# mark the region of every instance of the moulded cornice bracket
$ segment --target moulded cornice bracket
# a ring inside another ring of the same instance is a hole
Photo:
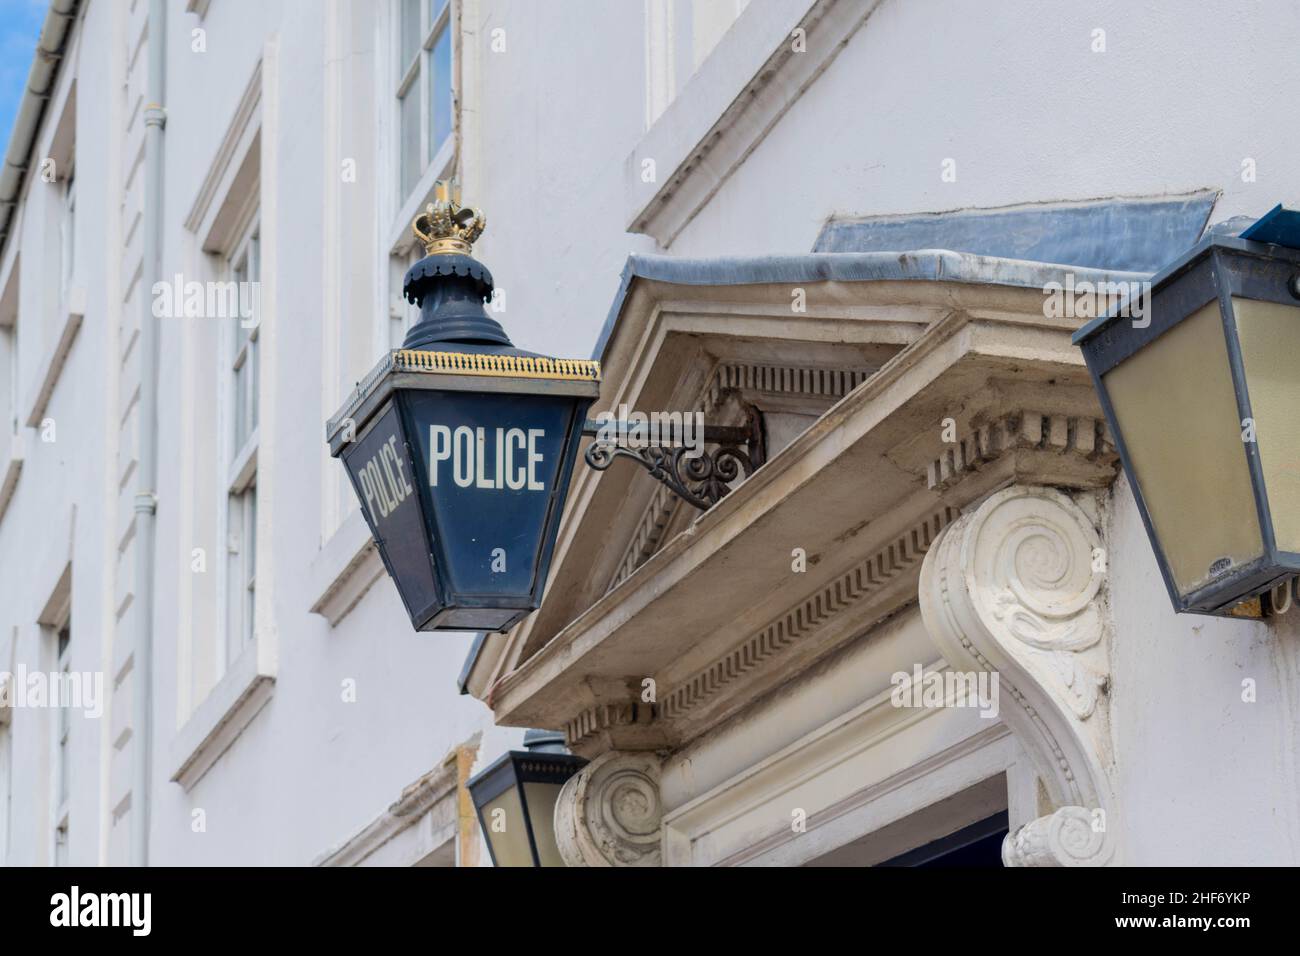
[[[1014,486],[996,493],[948,527],[923,560],[919,590],[920,608],[926,627],[952,668],[999,673],[1002,716],[1029,753],[1054,811],[1007,836],[1003,860],[1010,865],[1103,865],[1116,859],[1116,846],[1110,820],[1115,803],[1107,768],[1112,764],[1108,708],[1109,634],[1102,594],[1104,557],[1099,536],[1085,512],[1066,495],[1046,487]]]

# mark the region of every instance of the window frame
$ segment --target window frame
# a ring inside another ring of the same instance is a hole
[[[390,9],[392,22],[391,67],[387,81],[394,98],[394,144],[396,199],[398,208],[405,207],[413,195],[427,193],[431,185],[430,170],[437,165],[444,168],[450,161],[449,157],[438,163],[449,145],[454,142],[457,127],[456,54],[453,32],[456,26],[452,0],[392,0]],[[432,115],[435,49],[444,36],[449,44],[446,75],[449,115],[446,135],[436,144],[432,142],[433,125]],[[419,121],[417,161],[418,170],[407,178],[403,110],[407,95],[417,96]],[[420,21],[414,53],[404,63],[403,42],[406,36],[404,20],[409,3],[419,7]],[[431,7],[440,4],[435,16]]]
[[[417,243],[413,243],[403,252],[396,251],[389,257],[390,273],[390,303],[387,348],[400,350],[406,334],[419,318],[420,308],[406,300],[402,290],[405,273],[424,256],[424,251]]]
[[[0,517],[2,517],[7,503],[2,496],[8,472],[16,454],[21,462],[21,454],[15,446],[19,431],[21,391],[19,354],[20,336],[18,308],[22,258],[16,248],[10,255],[6,269],[0,272]]]
[[[51,807],[53,811],[51,858],[54,866],[66,866],[70,864],[69,851],[70,811],[72,789],[70,781],[71,761],[70,757],[71,739],[71,705],[60,698],[51,739],[52,748],[51,765]],[[60,693],[68,687],[67,675],[71,675],[71,613],[64,613],[61,624],[52,629],[55,649],[55,668],[58,675]]]
[[[393,129],[383,138],[392,155],[384,162],[392,181],[386,248],[378,249],[379,305],[372,331],[375,350],[385,351],[397,346],[418,317],[418,309],[406,303],[402,294],[402,279],[408,267],[424,255],[410,232],[410,223],[434,189],[436,182],[453,174],[457,161],[457,139],[460,130],[459,55],[457,40],[461,10],[456,0],[416,0],[422,9],[418,48],[409,63],[401,63],[403,0],[389,0],[388,57],[377,57],[381,82],[394,91],[389,112]],[[433,47],[444,34],[449,39],[448,90],[451,111],[448,133],[434,151],[430,148],[428,126],[429,121],[428,82]],[[417,83],[420,98],[422,171],[411,189],[405,189],[402,178],[402,135],[400,90],[410,90],[412,81]],[[437,16],[430,19],[430,3],[440,3]]]
[[[257,534],[258,490],[257,474],[260,439],[260,399],[261,375],[259,293],[261,278],[261,217],[257,203],[251,203],[235,243],[223,258],[221,270],[223,281],[236,283],[236,297],[240,282],[252,282],[253,322],[247,326],[241,315],[221,320],[229,323],[220,352],[221,406],[223,410],[222,462],[225,472],[220,504],[219,527],[222,549],[219,586],[221,617],[217,645],[216,671],[219,681],[256,637]]]
[[[76,245],[76,168],[70,168],[61,185],[60,234],[60,289],[65,303],[67,302],[68,292],[75,283],[77,266]]]
[[[7,442],[18,434],[19,413],[19,382],[18,327],[16,322],[11,325],[0,323],[0,362],[4,363],[0,371],[0,440]],[[0,462],[7,459],[8,448],[0,448]]]

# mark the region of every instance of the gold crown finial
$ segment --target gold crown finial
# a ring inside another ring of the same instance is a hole
[[[440,180],[435,183],[435,199],[412,221],[412,231],[424,246],[426,254],[470,254],[472,245],[482,233],[486,224],[486,218],[482,210],[461,206],[461,194],[459,184],[454,180]]]

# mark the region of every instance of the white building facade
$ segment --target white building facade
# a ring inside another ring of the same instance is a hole
[[[53,0],[45,35],[57,64],[20,114],[0,191],[7,217],[0,264],[0,671],[11,675],[0,723],[0,859],[9,864],[483,865],[488,860],[464,783],[533,728],[564,730],[570,750],[592,761],[562,794],[554,819],[568,863],[850,865],[920,861],[963,849],[1012,864],[1292,864],[1300,862],[1300,658],[1295,615],[1233,620],[1174,616],[1072,333],[1088,318],[1044,309],[1052,283],[1140,282],[1218,223],[1298,197],[1300,131],[1278,119],[1282,91],[1294,86],[1300,9],[1278,0],[1227,17],[1211,2],[1059,6],[891,0],[268,0]],[[603,361],[602,408],[698,409],[720,424],[762,419],[765,463],[709,510],[692,509],[626,462],[599,473],[578,465],[543,608],[506,635],[415,634],[384,571],[342,469],[324,444],[324,421],[413,320],[401,277],[420,254],[408,227],[442,179],[454,177],[490,222],[475,251],[497,278],[492,312],[522,349]],[[1000,678],[997,709],[897,705],[891,677],[914,670]],[[69,707],[35,699],[40,686],[78,694]],[[1213,82],[1206,64],[1252,83]]]

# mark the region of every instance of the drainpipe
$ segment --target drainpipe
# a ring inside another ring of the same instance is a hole
[[[149,861],[149,837],[151,790],[153,636],[157,451],[157,429],[158,319],[153,315],[151,296],[141,295],[139,428],[137,486],[135,498],[135,638],[132,669],[133,731],[131,865],[146,866]],[[141,289],[151,289],[161,275],[161,235],[163,224],[163,160],[166,12],[165,0],[150,0],[148,15],[148,72],[144,118],[145,126],[144,233]]]
[[[16,210],[30,164],[31,153],[52,93],[80,0],[51,0],[41,31],[24,93],[17,112],[0,176],[0,254],[2,254],[10,234]]]

